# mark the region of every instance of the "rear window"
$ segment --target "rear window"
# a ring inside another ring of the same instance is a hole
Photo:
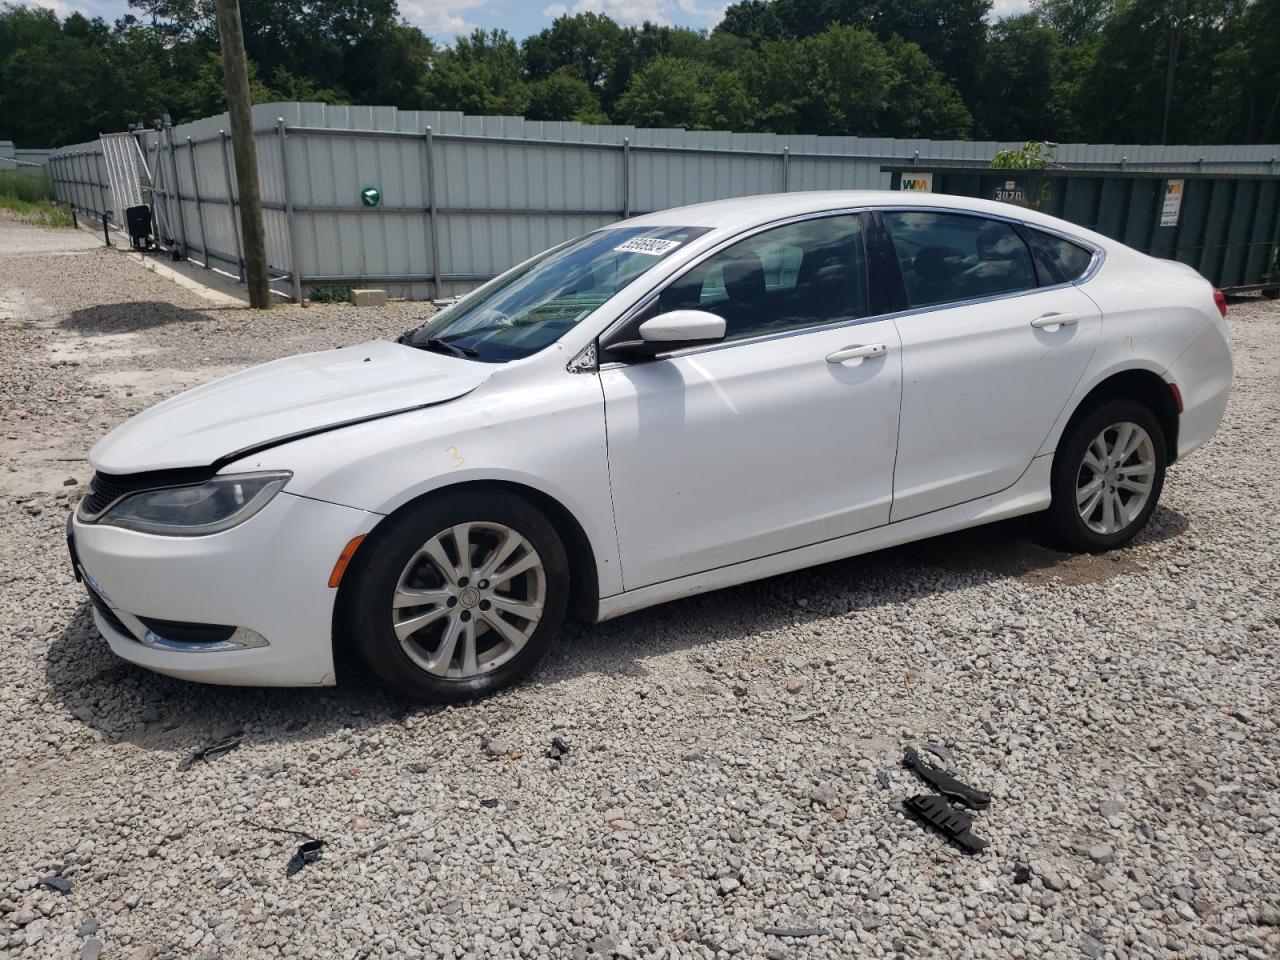
[[[1064,280],[1071,281],[1077,279],[1085,273],[1093,259],[1093,251],[1060,237],[1034,229],[1034,234],[1056,265]]]

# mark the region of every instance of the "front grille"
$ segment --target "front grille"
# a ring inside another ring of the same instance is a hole
[[[90,481],[90,493],[82,502],[80,510],[81,519],[93,519],[118,499],[128,495],[150,489],[187,484],[202,483],[214,475],[214,467],[196,467],[167,470],[150,471],[121,475],[95,472]]]
[[[128,476],[116,476],[95,472],[90,482],[90,493],[84,501],[83,508],[85,513],[92,514],[99,513],[118,498],[132,491]]]

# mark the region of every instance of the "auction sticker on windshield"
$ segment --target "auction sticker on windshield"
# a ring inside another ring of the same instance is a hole
[[[676,247],[681,246],[681,241],[671,240],[649,237],[635,237],[614,248],[614,252],[622,252],[639,253],[654,256],[661,256],[666,254]]]

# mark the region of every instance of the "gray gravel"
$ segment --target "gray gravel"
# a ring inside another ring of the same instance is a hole
[[[1276,655],[1280,642],[1280,305],[1248,300],[1231,307],[1239,373],[1226,424],[1212,445],[1172,471],[1160,512],[1132,548],[1106,557],[1069,557],[1035,546],[1024,523],[1005,524],[667,605],[594,628],[572,627],[531,682],[485,702],[433,710],[398,701],[362,677],[331,691],[268,691],[202,687],[149,674],[114,659],[91,625],[64,558],[63,519],[87,478],[86,447],[112,423],[187,385],[266,358],[398,332],[424,307],[211,310],[196,296],[101,248],[66,250],[44,230],[36,257],[0,222],[0,465],[0,676],[0,954],[17,957],[835,957],[1274,957],[1280,954],[1280,787]],[[991,844],[981,856],[965,858],[897,812],[919,785],[897,765],[903,745],[927,743],[950,755],[954,771],[994,796],[973,829]],[[245,735],[238,750],[179,772],[191,752],[238,727]],[[321,860],[285,877],[296,839],[285,828],[326,839]],[[558,762],[545,756],[554,735],[571,748]],[[37,884],[50,876],[70,881],[68,894]]]

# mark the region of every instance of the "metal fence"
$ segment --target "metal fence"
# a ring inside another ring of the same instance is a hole
[[[0,140],[0,171],[15,171],[37,177],[47,174],[48,157],[52,151],[48,149],[16,148],[13,141]]]
[[[884,164],[941,162],[981,167],[1010,143],[699,132],[397,110],[390,107],[337,107],[303,102],[256,105],[254,121],[270,266],[275,290],[295,298],[318,286],[381,286],[394,295],[419,298],[460,293],[556,242],[641,212],[727,197],[784,191],[890,187]],[[194,260],[237,275],[242,267],[228,118],[224,115],[138,135],[157,187],[155,197],[176,247]],[[1057,148],[1057,160],[1077,168],[1163,172],[1280,173],[1280,146],[1165,146],[1068,144]],[[99,141],[56,150],[50,160],[58,197],[93,215],[124,219],[112,199]],[[361,194],[372,186],[380,198],[368,206]]]

